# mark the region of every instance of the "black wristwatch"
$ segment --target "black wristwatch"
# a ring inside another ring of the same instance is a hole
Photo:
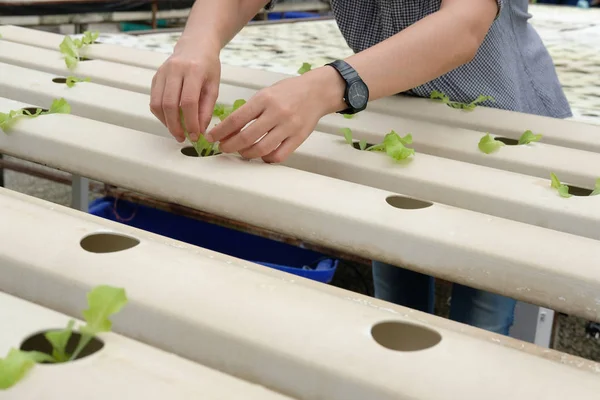
[[[355,114],[366,109],[369,98],[369,91],[367,86],[363,81],[355,69],[343,60],[336,60],[336,61],[326,64],[336,69],[346,83],[346,86],[344,94],[344,100],[348,107],[349,108],[337,112],[341,114]]]

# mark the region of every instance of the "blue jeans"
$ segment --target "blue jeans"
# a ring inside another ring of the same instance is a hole
[[[453,284],[450,319],[459,322],[504,335],[508,335],[509,330],[513,323],[516,300],[458,284]],[[376,298],[428,313],[433,313],[435,296],[434,289],[434,278],[429,276],[380,262],[373,261],[373,274]]]

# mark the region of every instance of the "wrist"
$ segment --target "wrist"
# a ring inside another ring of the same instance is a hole
[[[334,113],[346,109],[347,105],[344,100],[346,84],[337,71],[332,66],[323,66],[305,73],[302,77],[306,79],[313,98],[318,104],[324,115]]]
[[[174,52],[187,51],[191,50],[195,52],[201,52],[205,54],[209,53],[219,55],[221,49],[220,42],[211,38],[208,36],[201,33],[192,34],[184,32],[174,46]]]

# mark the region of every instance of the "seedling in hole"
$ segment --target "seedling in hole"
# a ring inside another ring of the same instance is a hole
[[[89,82],[91,81],[90,78],[78,78],[74,76],[68,76],[66,79],[66,85],[70,88],[74,86],[75,86],[76,83],[83,82]]]
[[[600,178],[598,178],[595,183],[595,187],[590,196],[600,195]]]
[[[487,154],[490,154],[497,150],[501,147],[505,145],[505,143],[504,143],[493,138],[492,138],[490,134],[489,133],[487,134],[481,138],[478,144],[478,148],[483,152]]]
[[[103,332],[110,332],[112,325],[109,317],[119,312],[128,301],[124,289],[103,285],[94,288],[87,294],[88,308],[82,312],[86,325],[79,327],[80,339],[73,353],[68,355],[66,348],[73,331],[75,321],[71,319],[65,329],[57,331],[49,331],[44,335],[53,348],[52,355],[35,351],[21,351],[13,347],[4,359],[0,359],[0,389],[8,389],[20,381],[35,364],[44,362],[61,363],[72,361],[82,352],[96,334]]]
[[[91,44],[98,38],[99,34],[98,32],[92,32],[86,31],[81,39],[73,39],[69,36],[65,36],[59,47],[60,52],[64,55],[66,64],[69,69],[73,69],[81,59],[79,50]]]
[[[359,143],[359,149],[367,151],[377,151],[384,152],[392,158],[398,161],[406,159],[415,153],[414,149],[405,146],[412,143],[412,135],[408,134],[404,137],[400,137],[393,129],[390,133],[386,134],[382,143],[367,147],[366,141],[362,140]],[[352,131],[348,128],[342,128],[341,131],[343,134],[347,143],[353,145]]]
[[[499,140],[492,138],[490,134],[487,134],[481,138],[478,146],[481,151],[487,154],[492,154],[490,153],[497,151],[501,147],[505,145],[505,143]],[[531,130],[528,130],[523,133],[518,141],[518,145],[526,145],[531,143],[536,142],[541,140],[542,136],[541,134],[533,134]]]
[[[568,198],[572,196],[569,192],[569,188],[568,186],[561,183],[557,176],[553,173],[551,173],[551,187],[557,190],[560,196],[566,198]]]
[[[312,65],[310,63],[304,62],[301,67],[297,70],[297,73],[301,75],[311,70],[312,69]]]
[[[536,142],[541,140],[542,136],[541,134],[535,134],[530,130],[526,130],[521,136],[518,142],[519,145],[523,145],[528,144],[532,142]]]
[[[353,141],[352,132],[350,128],[342,128],[340,131],[342,132],[344,136],[347,143],[351,145],[353,145]],[[367,146],[367,144],[365,140],[360,140],[359,142],[359,146],[360,150],[365,150]]]
[[[220,154],[219,148],[217,143],[211,143],[206,140],[203,134],[199,134],[199,137],[197,141],[192,141],[186,128],[182,109],[180,109],[180,120],[187,140],[192,144],[198,155],[202,157]],[[234,111],[246,103],[244,99],[239,99],[234,102],[233,106],[229,107],[221,104],[216,104],[213,110],[213,116],[217,116],[222,121]]]
[[[183,111],[180,107],[180,121],[186,138],[192,145],[196,151],[198,155],[202,157],[207,156],[219,154],[218,144],[209,143],[201,132],[196,142],[191,140],[188,130],[187,130],[184,119]]]
[[[431,92],[430,97],[432,100],[436,100],[441,102],[452,108],[461,109],[468,111],[472,111],[478,104],[487,101],[495,101],[493,97],[489,96],[480,95],[475,100],[470,103],[465,103],[450,101],[449,97],[445,94],[436,90]]]
[[[551,187],[557,190],[560,196],[566,198],[573,197],[569,192],[569,187],[561,183],[557,176],[553,173],[551,173]],[[595,187],[593,191],[588,196],[593,196],[600,195],[600,177],[595,182]]]
[[[68,114],[71,112],[71,108],[67,101],[63,98],[53,100],[49,110],[45,112],[40,108],[37,108],[35,112],[33,113],[26,109],[12,110],[7,113],[0,113],[0,129],[6,132],[10,129],[17,120],[22,117],[33,118],[43,115],[58,113]]]

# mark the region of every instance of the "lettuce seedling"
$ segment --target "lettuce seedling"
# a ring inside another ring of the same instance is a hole
[[[353,139],[352,132],[350,128],[341,128],[340,131],[343,134],[346,141],[349,145],[353,145]]]
[[[203,134],[200,134],[197,141],[192,141],[186,128],[182,110],[180,108],[180,120],[186,137],[193,146],[199,156],[207,156],[220,154],[219,148],[217,143],[211,143],[206,140]],[[247,102],[243,99],[237,99],[231,107],[220,104],[215,104],[212,115],[218,117],[220,121],[222,121]]]
[[[462,109],[467,111],[471,111],[476,108],[477,104],[487,101],[495,101],[493,97],[489,96],[479,95],[475,100],[470,103],[463,103],[459,102],[451,101],[447,95],[441,92],[435,90],[431,92],[430,97],[433,100],[439,101],[443,103],[452,108],[458,109]]]
[[[0,390],[6,390],[13,386],[21,380],[36,363],[47,362],[51,362],[53,361],[52,357],[44,353],[33,351],[22,351],[15,348],[11,348],[6,357],[0,360]]]
[[[532,142],[536,142],[541,140],[542,136],[541,134],[535,134],[530,130],[526,130],[521,136],[518,142],[519,145],[523,145],[528,144]]]
[[[80,57],[78,49],[73,41],[70,36],[65,36],[59,47],[60,52],[64,55],[65,63],[68,69],[72,69],[76,66],[79,61]]]
[[[572,194],[569,193],[569,187],[561,183],[557,176],[553,173],[551,173],[551,187],[557,190],[560,196],[566,198],[572,197]],[[593,196],[600,195],[600,177],[595,182],[595,186],[593,191],[588,196]]]
[[[67,101],[63,98],[55,99],[51,105],[50,109],[44,112],[41,108],[37,108],[35,112],[33,113],[26,109],[12,110],[7,113],[0,113],[0,129],[6,133],[20,117],[34,118],[43,115],[58,113],[68,114],[71,112],[71,108]]]
[[[600,178],[598,178],[595,183],[595,187],[590,196],[600,195]]]
[[[502,142],[495,139],[491,137],[489,133],[488,133],[480,139],[479,144],[478,142],[478,147],[483,153],[490,154],[497,150],[501,147],[505,145],[506,144]]]
[[[70,88],[74,86],[75,86],[76,83],[81,82],[90,82],[90,78],[78,78],[74,76],[68,76],[66,79],[66,85]]]
[[[206,140],[203,134],[200,134],[197,141],[192,141],[186,128],[183,113],[183,112],[180,108],[180,119],[184,133],[187,139],[192,145],[200,157],[201,156],[207,156],[220,154],[219,148],[217,143],[211,143]],[[212,115],[217,117],[222,121],[234,111],[236,110],[247,102],[243,99],[237,99],[230,108],[222,104],[215,104]]]
[[[415,154],[414,149],[405,146],[412,143],[412,135],[408,134],[404,137],[400,137],[393,129],[390,133],[386,134],[382,143],[367,147],[366,141],[362,140],[359,143],[360,150],[386,152],[387,155],[398,161],[403,160]],[[352,131],[348,128],[342,128],[340,131],[344,136],[347,143],[353,145]]]
[[[297,73],[301,75],[311,70],[312,69],[312,65],[309,63],[304,62],[301,67],[297,70]]]
[[[81,39],[73,39],[69,36],[65,36],[59,47],[60,52],[64,55],[66,65],[68,69],[73,69],[81,59],[80,52],[79,50],[93,43],[99,36],[98,32],[92,32],[86,31]]]
[[[569,192],[569,188],[568,186],[561,183],[557,176],[553,173],[551,173],[551,187],[557,190],[560,196],[566,198],[568,198],[572,196]]]
[[[76,45],[80,48],[86,45],[88,45],[92,44],[97,40],[99,36],[99,32],[95,32],[85,31],[81,39],[75,39],[74,41]]]
[[[52,356],[56,362],[64,362],[69,361],[70,358],[66,351],[66,347],[69,340],[72,334],[73,329],[75,322],[74,320],[70,320],[66,328],[62,330],[56,331],[50,331],[45,334],[45,338],[50,342],[53,348]]]
[[[128,300],[124,289],[103,285],[95,288],[87,294],[88,308],[82,312],[86,325],[80,328],[81,336],[80,340],[75,350],[69,360],[74,360],[93,338],[97,334],[103,332],[110,332],[112,327],[112,323],[109,317],[117,313],[124,307]],[[72,326],[70,323],[65,330],[67,333]]]
[[[348,144],[353,145],[353,143],[352,132],[350,128],[341,128],[340,131],[344,135],[345,139]],[[364,140],[360,140],[359,142],[359,146],[360,150],[366,150],[367,146],[367,142]]]
[[[222,104],[216,104],[213,110],[213,116],[217,117],[222,121],[232,113],[247,102],[243,99],[237,99],[233,104],[233,106],[229,107]]]
[[[218,145],[208,142],[202,133],[200,133],[198,139],[193,142],[186,127],[183,112],[183,111],[180,107],[180,121],[186,138],[192,145],[196,151],[198,155],[202,157],[207,156],[219,154]]]
[[[69,103],[63,98],[59,98],[61,99],[55,99],[52,103],[50,109],[46,113],[42,112],[41,115],[48,114],[60,113],[65,114],[69,114],[71,111],[71,107]]]
[[[61,363],[74,360],[86,347],[96,334],[110,331],[112,327],[109,317],[119,312],[128,301],[124,289],[103,285],[94,288],[87,294],[88,308],[82,312],[86,324],[79,329],[81,336],[75,350],[71,355],[67,354],[66,347],[72,334],[75,321],[71,319],[65,329],[57,331],[49,331],[44,335],[53,348],[52,355],[35,351],[23,351],[12,348],[4,359],[0,359],[0,389],[8,389],[20,381],[35,364],[44,362]]]
[[[404,146],[412,143],[412,135],[408,133],[405,137],[401,137],[393,130],[385,136],[383,143],[366,148],[366,151],[385,151],[386,154],[397,161],[403,160],[415,154],[415,150]]]

